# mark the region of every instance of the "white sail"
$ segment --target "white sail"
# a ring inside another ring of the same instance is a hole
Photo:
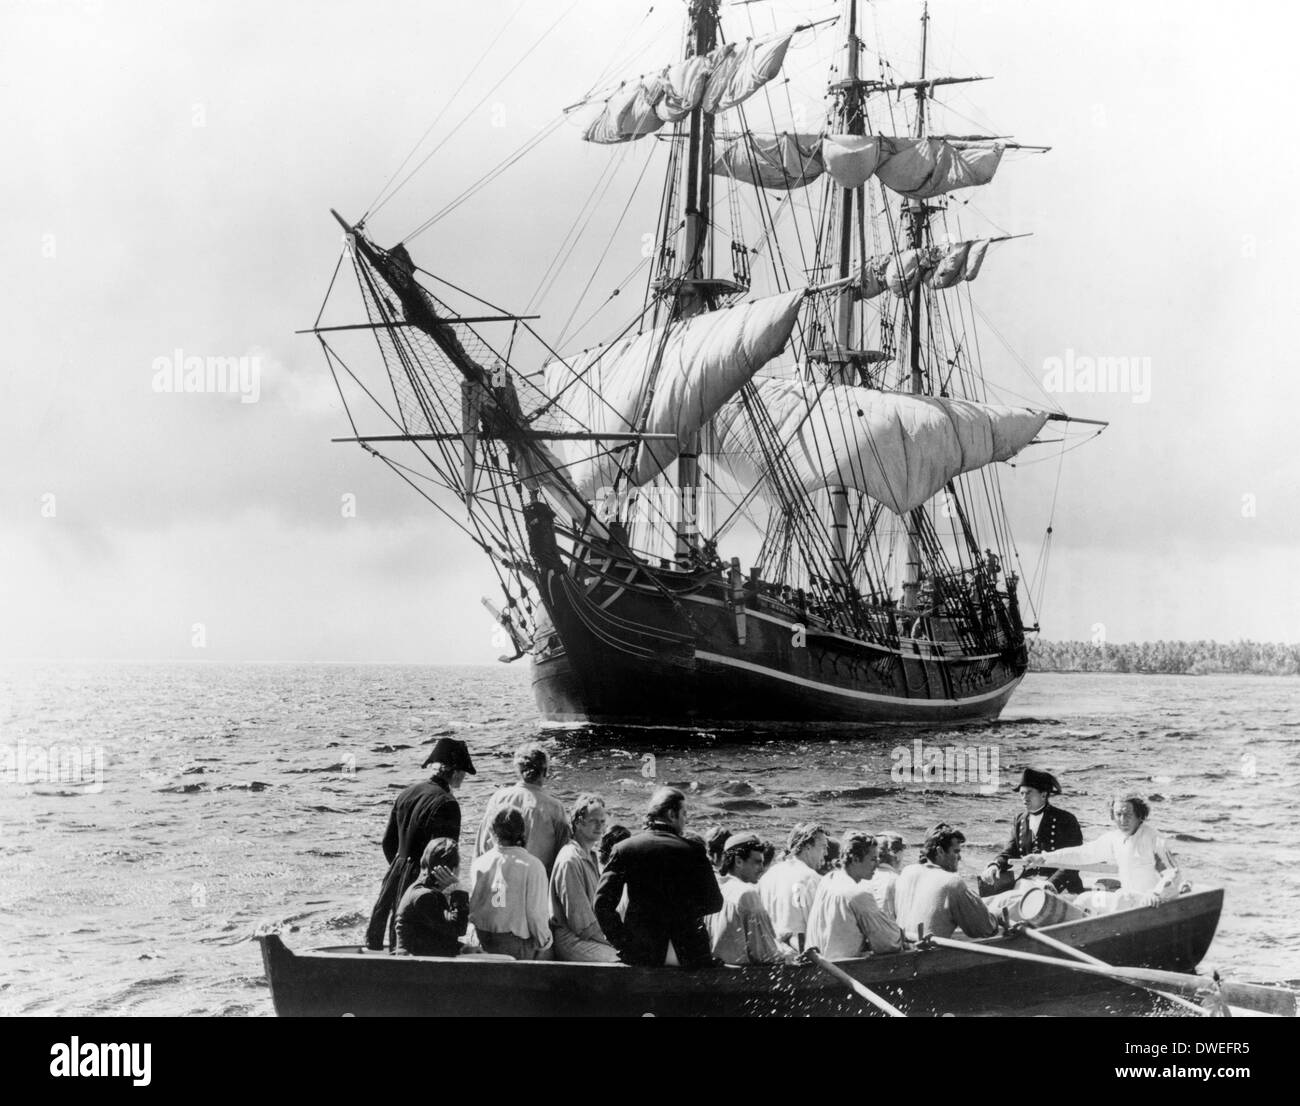
[[[784,133],[743,135],[724,143],[711,168],[714,174],[727,176],[750,184],[770,189],[791,190],[804,187],[821,176],[825,169],[821,154],[819,136]]]
[[[991,239],[957,241],[919,249],[905,249],[897,253],[872,256],[863,264],[858,274],[858,288],[862,298],[871,299],[887,290],[902,296],[913,290],[919,281],[924,281],[939,289],[946,289],[962,281],[973,281],[981,269]]]
[[[988,183],[995,175],[1005,148],[1003,143],[991,140],[967,140],[932,137],[919,138],[866,135],[830,134],[823,139],[823,156],[829,173],[840,187],[857,188],[872,176],[896,193],[912,198],[925,199],[960,188]]]
[[[597,433],[629,433],[636,430],[652,384],[654,390],[644,431],[653,434],[675,434],[678,440],[645,442],[638,453],[632,480],[639,485],[661,473],[680,453],[679,441],[699,430],[760,368],[781,352],[790,336],[805,292],[799,290],[700,315],[624,339],[612,346],[589,351],[569,361],[555,360],[545,366],[545,389],[574,423]],[[571,480],[588,499],[603,487],[613,487],[620,467],[609,454],[611,443],[568,441],[559,443]],[[626,468],[636,446],[621,454]]]
[[[620,88],[606,102],[602,111],[589,125],[584,134],[585,140],[600,144],[613,144],[634,140],[659,129],[665,120],[656,112],[656,106],[664,97],[666,87],[659,77]]]
[[[1011,458],[1032,441],[1047,419],[1046,413],[956,399],[880,391],[850,385],[813,385],[794,380],[767,378],[754,382],[758,395],[775,428],[775,435],[764,435],[769,453],[781,450],[802,488],[811,493],[823,488],[856,488],[900,516],[925,503],[958,474]],[[738,480],[750,486],[766,479],[767,459],[759,434],[740,400],[726,405],[715,422],[719,451]]]
[[[664,96],[655,107],[657,113],[664,122],[675,122],[689,115],[702,99],[713,68],[712,55],[701,56],[693,56],[666,68],[661,76],[664,86]]]
[[[693,57],[669,66],[655,76],[638,79],[620,87],[605,100],[602,110],[584,131],[584,140],[600,144],[615,144],[635,140],[659,129],[666,122],[680,121],[698,107],[713,114],[740,105],[780,72],[794,31],[773,37],[721,45],[703,57]]]
[[[729,44],[719,47],[712,53],[714,64],[701,101],[702,108],[709,112],[718,112],[740,105],[779,73],[794,32],[766,39],[749,40],[739,47]]]
[[[877,135],[830,134],[823,137],[822,152],[827,170],[838,185],[844,188],[860,188],[876,171],[883,157],[883,152]]]

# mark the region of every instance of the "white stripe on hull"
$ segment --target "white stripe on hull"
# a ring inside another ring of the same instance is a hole
[[[769,678],[860,701],[872,702],[919,710],[925,710],[937,707],[957,707],[977,704],[1011,692],[1018,684],[1022,677],[1018,676],[1013,680],[990,691],[960,699],[947,699],[933,698],[917,699],[885,694],[858,691],[818,682],[719,654],[697,650],[695,654],[696,659],[738,668]]]

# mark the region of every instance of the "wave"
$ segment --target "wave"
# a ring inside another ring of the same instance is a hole
[[[888,796],[902,789],[891,787],[887,788],[883,787],[861,786],[841,789],[828,789],[816,791],[806,794],[806,798],[815,801],[855,800],[863,800]],[[936,790],[928,787],[927,791],[932,793]]]

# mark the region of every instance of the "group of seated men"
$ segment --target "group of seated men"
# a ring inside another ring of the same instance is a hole
[[[458,845],[447,837],[433,839],[423,851],[419,877],[404,895],[395,917],[397,948],[418,955],[455,955],[471,922],[483,951],[514,958],[692,967],[792,963],[813,947],[832,960],[898,952],[921,935],[987,937],[997,932],[999,899],[981,898],[958,873],[965,836],[948,824],[938,824],[926,836],[918,863],[904,864],[902,836],[848,831],[836,843],[820,823],[799,823],[790,831],[782,858],[756,834],[710,826],[703,837],[687,832],[687,799],[681,791],[664,787],[654,792],[646,809],[645,830],[634,835],[623,826],[608,826],[604,799],[592,793],[581,794],[567,810],[540,785],[546,774],[545,752],[529,745],[516,760],[523,782],[494,794],[485,812],[467,888],[460,886]],[[1019,849],[1020,818],[1009,845],[984,874],[994,876],[1009,854],[1041,864],[1044,855],[1034,852],[1045,807],[1032,811],[1034,832]],[[1052,778],[1031,770],[1025,774],[1035,784]]]

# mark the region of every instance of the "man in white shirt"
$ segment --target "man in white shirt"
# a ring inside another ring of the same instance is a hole
[[[876,835],[877,855],[877,868],[871,877],[863,881],[881,911],[891,920],[896,919],[895,886],[902,867],[902,854],[906,846],[900,834],[890,833]]]
[[[819,885],[809,912],[807,935],[807,946],[819,948],[827,960],[858,958],[871,953],[890,953],[903,949],[903,935],[897,924],[882,912],[863,881],[871,878],[877,866],[877,843],[867,834],[850,832],[841,840],[841,867],[828,874]]]
[[[507,808],[516,809],[522,814],[526,829],[526,850],[541,860],[549,877],[559,850],[569,841],[570,831],[568,815],[562,803],[543,787],[549,770],[549,759],[544,749],[538,743],[527,743],[516,751],[513,762],[521,781],[497,791],[488,802],[477,839],[477,854],[482,855],[492,847],[491,826],[497,814]]]
[[[788,840],[786,857],[774,865],[763,875],[758,884],[761,901],[771,920],[779,940],[797,952],[803,950],[809,909],[821,879],[818,870],[825,859],[828,841],[825,828],[817,823],[799,823],[792,829]]]
[[[599,871],[595,850],[603,837],[606,818],[604,802],[600,796],[587,793],[579,796],[570,812],[570,825],[573,839],[561,848],[550,878],[551,925],[555,943],[555,959],[563,961],[617,963],[618,955],[606,937],[595,916],[594,899],[599,880]]]
[[[1074,901],[1077,907],[1093,914],[1146,906],[1159,906],[1162,901],[1177,894],[1180,873],[1176,859],[1165,840],[1148,822],[1150,809],[1143,795],[1124,793],[1113,798],[1110,808],[1115,829],[1083,845],[1026,856],[1026,864],[1064,865],[1078,869],[1101,867],[1108,871],[1112,865],[1117,869],[1121,887],[1118,892],[1096,891],[1082,894]]]
[[[958,873],[965,835],[950,825],[941,822],[930,831],[923,846],[923,861],[904,868],[895,887],[897,922],[909,938],[916,938],[921,932],[940,937],[952,937],[960,929],[965,936],[975,939],[992,936],[997,932],[998,922]]]
[[[540,952],[552,944],[547,876],[543,863],[524,848],[526,831],[523,817],[517,809],[505,808],[497,814],[490,827],[497,845],[476,858],[472,866],[472,886],[469,898],[469,917],[477,932],[480,944],[486,952],[508,955],[520,960],[537,959]]]
[[[726,842],[720,869],[723,905],[720,911],[705,918],[714,956],[729,964],[739,966],[793,961],[796,954],[778,943],[772,923],[762,904],[756,885],[764,860],[763,844],[754,833],[734,834]]]

